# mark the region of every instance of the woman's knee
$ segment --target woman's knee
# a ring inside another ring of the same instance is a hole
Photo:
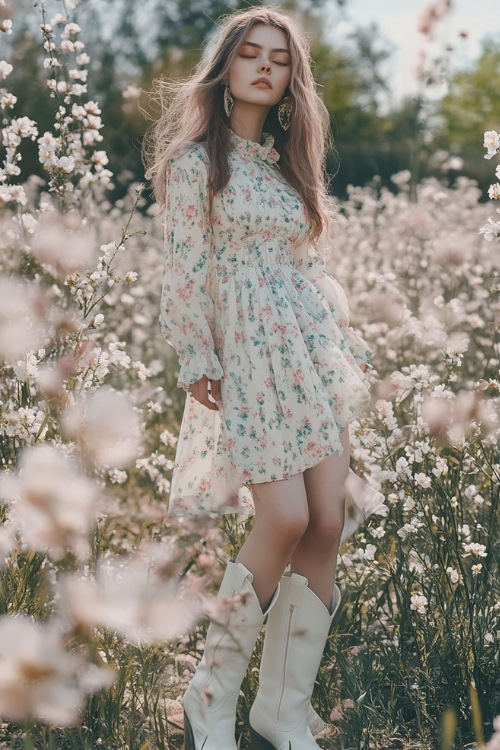
[[[309,512],[305,490],[302,477],[296,476],[289,480],[269,483],[252,486],[256,513],[256,524],[263,525],[269,530],[273,530],[276,544],[289,551],[294,549],[308,528],[309,520]]]
[[[260,522],[265,524],[268,530],[273,528],[273,543],[282,550],[284,554],[290,554],[295,548],[308,529],[309,517],[307,506],[295,506],[291,504],[285,513],[277,515],[267,513],[265,518],[260,517]]]
[[[288,544],[293,548],[297,544],[307,531],[309,524],[309,516],[307,507],[297,507],[292,509],[281,521],[282,527],[282,537],[287,540]]]
[[[306,532],[309,541],[314,543],[319,549],[328,549],[338,544],[340,541],[344,525],[344,504],[339,504],[334,510],[319,517],[311,517]]]

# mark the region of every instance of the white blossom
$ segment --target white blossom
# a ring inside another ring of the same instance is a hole
[[[463,543],[462,545],[467,556],[470,554],[482,557],[487,557],[487,549],[485,545],[478,543]]]
[[[23,187],[19,185],[0,185],[0,203],[17,203],[23,206],[27,204],[27,197],[25,191]]]
[[[109,163],[109,159],[106,153],[106,152],[101,150],[102,151],[95,151],[92,155],[91,159],[94,164],[103,166]]]
[[[125,369],[129,369],[131,365],[131,359],[129,355],[124,351],[125,342],[111,342],[109,345],[109,351],[110,363],[116,365],[121,368]]]
[[[10,92],[6,91],[2,89],[0,92],[0,105],[2,109],[10,109],[14,107],[17,101],[17,97]]]
[[[43,65],[45,69],[56,69],[62,67],[61,63],[57,58],[53,57],[48,57],[44,59]]]
[[[122,484],[127,481],[128,477],[127,472],[122,470],[116,469],[112,469],[107,472],[110,479],[113,484]]]
[[[101,313],[95,315],[92,321],[91,325],[94,327],[101,327],[104,322],[104,315]]]
[[[416,504],[412,497],[410,496],[405,496],[404,502],[403,504],[403,508],[405,512],[409,512],[415,508]]]
[[[454,584],[462,581],[462,577],[459,571],[454,568],[450,566],[446,568],[446,570],[451,582]]]
[[[435,460],[435,465],[432,469],[432,473],[438,478],[447,474],[448,472],[448,464],[446,460],[438,455]]]
[[[51,19],[50,24],[52,27],[58,25],[66,24],[67,22],[67,18],[60,13],[58,13]]]
[[[68,38],[76,35],[81,32],[81,27],[76,23],[71,22],[66,24],[62,33],[62,38]]]
[[[500,183],[495,183],[489,186],[488,192],[489,198],[493,200],[499,200],[500,198]]]
[[[82,52],[78,56],[77,54],[76,60],[77,64],[82,66],[87,65],[90,63],[90,59],[91,59],[87,53]]]
[[[2,80],[6,79],[8,75],[12,72],[13,68],[13,66],[2,59],[0,62],[0,80]]]
[[[424,595],[420,594],[413,594],[411,597],[410,609],[416,611],[420,614],[425,614],[427,610],[428,600]]]
[[[419,487],[423,489],[427,489],[431,486],[432,482],[431,478],[423,473],[417,473],[414,477],[415,484]]]
[[[483,143],[484,147],[488,149],[488,151],[484,158],[486,159],[490,159],[495,156],[497,152],[500,147],[500,135],[494,130],[484,132],[484,141]]]

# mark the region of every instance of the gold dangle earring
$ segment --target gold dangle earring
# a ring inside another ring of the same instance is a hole
[[[292,117],[293,111],[293,101],[291,96],[287,96],[283,98],[278,107],[278,117],[280,124],[284,131],[288,130],[291,124]]]
[[[234,104],[234,100],[229,88],[229,84],[225,84],[224,93],[224,108],[227,118],[229,118]]]

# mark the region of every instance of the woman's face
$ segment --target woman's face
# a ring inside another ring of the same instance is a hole
[[[238,102],[260,106],[270,107],[278,103],[283,97],[291,78],[291,58],[287,37],[284,31],[273,26],[257,24],[246,35],[236,57],[229,70],[229,87],[236,104]]]

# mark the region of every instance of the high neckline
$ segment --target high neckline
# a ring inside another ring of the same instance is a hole
[[[257,156],[269,164],[275,164],[279,159],[279,154],[274,147],[274,135],[264,132],[262,134],[264,141],[262,144],[255,141],[238,136],[234,131],[230,130],[230,141],[234,148],[241,152],[253,157]]]

